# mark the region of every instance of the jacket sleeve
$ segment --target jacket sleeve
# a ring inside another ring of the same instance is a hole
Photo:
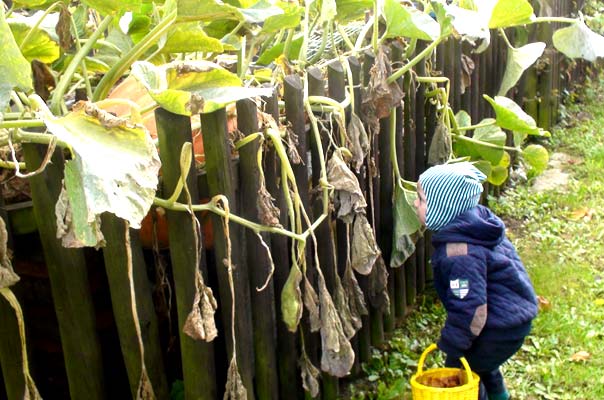
[[[440,266],[444,283],[448,286],[444,294],[443,303],[447,311],[447,317],[437,346],[450,356],[456,358],[461,357],[465,350],[469,349],[473,341],[481,332],[486,322],[487,312],[486,262],[473,255],[462,255],[443,258]]]

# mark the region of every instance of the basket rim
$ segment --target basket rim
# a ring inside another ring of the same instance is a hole
[[[424,375],[430,374],[430,372],[449,371],[453,372],[457,372],[461,371],[464,372],[466,371],[460,368],[455,368],[446,367],[442,368],[434,368],[424,371],[420,374],[416,373],[412,376],[410,382],[412,389],[431,391],[437,393],[454,393],[466,391],[478,387],[480,382],[480,377],[476,373],[472,371],[473,379],[472,381],[459,386],[448,388],[440,388],[424,385],[418,382],[418,378]]]

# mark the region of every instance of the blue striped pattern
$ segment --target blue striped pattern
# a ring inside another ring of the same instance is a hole
[[[462,213],[474,207],[478,204],[483,188],[481,182],[487,177],[469,162],[458,163],[438,165],[430,168],[420,175],[419,181],[426,197],[426,225],[429,230],[438,231]]]

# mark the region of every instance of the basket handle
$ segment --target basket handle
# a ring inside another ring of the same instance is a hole
[[[438,348],[436,344],[432,343],[428,348],[426,348],[420,357],[418,364],[417,373],[418,376],[422,374],[425,361],[429,353],[430,353]],[[469,383],[473,381],[473,377],[471,369],[465,357],[460,357],[460,360],[465,370],[467,377],[467,382]]]

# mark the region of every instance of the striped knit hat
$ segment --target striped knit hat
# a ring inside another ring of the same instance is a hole
[[[420,175],[419,181],[426,197],[426,227],[433,231],[438,231],[462,213],[474,207],[478,204],[483,188],[481,182],[487,177],[469,162],[438,165],[430,168]]]

